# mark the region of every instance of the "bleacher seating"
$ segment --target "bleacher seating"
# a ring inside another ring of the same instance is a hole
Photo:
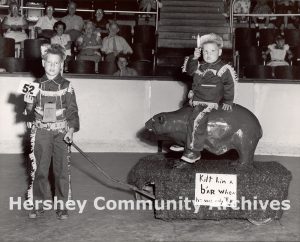
[[[14,57],[15,55],[15,40],[11,38],[6,38],[0,37],[0,58],[7,57]]]
[[[236,28],[235,31],[235,49],[238,50],[242,49],[246,47],[252,46],[256,46],[257,44],[256,34],[256,30],[255,29],[245,28]]]
[[[40,39],[28,39],[24,41],[24,58],[27,59],[41,59],[41,45],[46,44],[44,43],[49,43],[49,41]]]
[[[70,60],[68,63],[68,68],[67,68],[69,73],[84,74],[94,74],[95,72],[95,63],[94,61],[80,60]]]
[[[108,75],[112,75],[118,70],[115,62],[110,62],[103,61],[99,62],[99,74]]]
[[[2,57],[4,58],[0,58],[0,68],[4,68],[6,71],[11,73],[18,72],[28,72],[29,70],[29,66],[26,60],[21,58],[9,57]]]

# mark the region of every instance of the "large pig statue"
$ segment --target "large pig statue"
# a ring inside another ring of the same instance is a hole
[[[239,161],[241,165],[252,166],[253,162],[254,153],[259,140],[262,136],[262,129],[258,120],[254,114],[247,109],[237,104],[233,104],[232,111],[225,111],[220,108],[216,111],[209,114],[209,118],[207,130],[208,130],[208,135],[205,143],[204,148],[214,154],[219,155],[223,154],[231,149],[237,150],[239,157]],[[192,109],[191,107],[187,106],[173,112],[166,112],[157,114],[145,123],[146,127],[149,131],[154,132],[159,140],[171,140],[178,145],[185,146],[187,129],[187,121]]]

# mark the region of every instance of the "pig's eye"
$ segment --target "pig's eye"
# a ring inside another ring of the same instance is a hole
[[[164,117],[163,116],[159,116],[158,119],[159,123],[162,124],[164,123]]]

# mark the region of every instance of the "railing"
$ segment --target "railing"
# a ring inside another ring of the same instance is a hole
[[[300,16],[300,13],[296,14],[250,14],[252,13],[244,14],[240,14],[234,13],[234,5],[236,1],[237,0],[231,0],[230,3],[230,14],[229,19],[230,23],[230,33],[233,34],[234,30],[234,17],[280,17],[285,16],[289,17],[296,16]]]

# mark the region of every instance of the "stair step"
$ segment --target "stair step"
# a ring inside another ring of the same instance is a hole
[[[199,33],[200,36],[203,35],[211,33],[212,32],[193,32],[187,33],[169,32],[160,32],[159,34],[159,38],[162,39],[180,39],[189,40],[193,39],[196,44],[196,40],[195,39],[197,34]],[[222,40],[229,40],[229,34],[225,33],[219,33],[213,32],[219,35],[224,39]]]
[[[163,47],[180,48],[194,48],[196,47],[196,43],[194,39],[186,40],[188,39],[166,39],[160,38],[158,42],[158,47]],[[232,48],[232,45],[230,41],[229,40],[225,40],[224,43],[224,48]]]
[[[159,32],[178,32],[187,33],[189,32],[194,33],[207,32],[212,33],[210,32],[219,33],[230,33],[230,28],[228,27],[207,26],[169,26],[165,25],[159,27]]]
[[[185,19],[184,21],[181,19],[162,19],[161,17],[159,24],[161,26],[167,25],[170,26],[197,26],[201,25],[210,26],[215,26],[222,27],[222,26],[226,27],[230,24],[223,20],[217,20],[215,19],[208,22],[206,21],[208,20],[190,19]]]
[[[176,1],[172,0],[168,1],[165,0],[161,3],[163,3],[163,9],[164,7],[173,6],[204,6],[202,7],[210,6],[219,7],[224,6],[223,1],[218,0],[214,1],[215,0],[209,1],[204,1],[200,0],[194,1],[184,1],[186,0]]]
[[[180,13],[164,13],[162,14],[161,15],[161,19],[191,19],[208,20],[223,20],[224,22],[226,21],[225,17],[221,14],[201,13],[203,14],[195,13],[184,14]]]
[[[169,6],[161,9],[161,13],[162,15],[165,13],[196,13],[200,14],[205,13],[222,13],[224,12],[223,7],[214,7],[206,6],[208,7],[198,6]]]

